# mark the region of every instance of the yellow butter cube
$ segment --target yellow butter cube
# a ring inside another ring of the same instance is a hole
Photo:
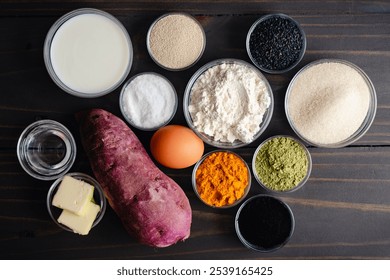
[[[85,211],[85,207],[92,199],[95,187],[83,181],[74,178],[70,176],[65,176],[62,181],[56,193],[53,198],[52,205],[71,212],[77,215],[83,215]]]
[[[63,210],[59,218],[58,217],[58,222],[68,227],[78,234],[83,235],[87,235],[92,227],[94,221],[95,221],[96,217],[100,210],[100,206],[90,201],[85,205],[85,211],[83,215],[77,215],[67,210]]]

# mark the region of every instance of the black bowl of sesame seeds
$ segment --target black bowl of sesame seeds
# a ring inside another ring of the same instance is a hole
[[[286,15],[278,13],[280,14],[268,14],[258,19],[251,27],[248,32],[246,42],[246,46],[248,54],[253,64],[261,70],[267,73],[274,74],[284,73],[292,69],[300,62],[304,55],[306,48],[306,36],[303,30],[300,26],[297,21]]]

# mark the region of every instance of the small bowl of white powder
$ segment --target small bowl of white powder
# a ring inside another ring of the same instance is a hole
[[[170,122],[174,116],[176,112],[178,104],[178,99],[176,91],[174,87],[168,79],[161,75],[153,72],[145,72],[134,76],[125,83],[120,94],[120,109],[124,117],[129,124],[138,129],[148,131],[156,130]]]
[[[261,72],[251,64],[241,60],[235,59],[220,59],[208,63],[199,69],[190,79],[185,90],[183,104],[184,114],[188,124],[201,139],[208,144],[222,149],[231,148],[236,148],[248,145],[254,141],[265,131],[272,117],[274,103],[272,90],[267,80]]]
[[[297,135],[307,143],[314,146],[328,148],[337,148],[346,146],[352,144],[364,135],[370,127],[374,119],[377,106],[377,101],[375,89],[371,81],[364,71],[354,64],[344,60],[334,59],[322,59],[313,62],[302,68],[294,77],[290,83],[286,93],[285,104],[286,115],[291,126]]]

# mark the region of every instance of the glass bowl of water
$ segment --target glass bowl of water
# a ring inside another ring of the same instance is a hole
[[[76,146],[74,138],[68,129],[60,123],[52,120],[40,120],[29,125],[20,135],[17,145],[17,157],[23,169],[30,175],[35,178],[42,180],[54,180],[62,176],[69,171],[75,160],[76,154]]]

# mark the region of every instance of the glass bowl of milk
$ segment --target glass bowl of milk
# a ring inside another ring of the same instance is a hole
[[[90,8],[84,8],[75,10],[66,14],[57,20],[50,29],[46,37],[44,45],[44,61],[49,74],[55,83],[64,91],[75,96],[87,98],[98,97],[109,93],[116,89],[126,78],[130,71],[133,58],[133,49],[131,40],[124,26],[113,16],[103,11]]]

